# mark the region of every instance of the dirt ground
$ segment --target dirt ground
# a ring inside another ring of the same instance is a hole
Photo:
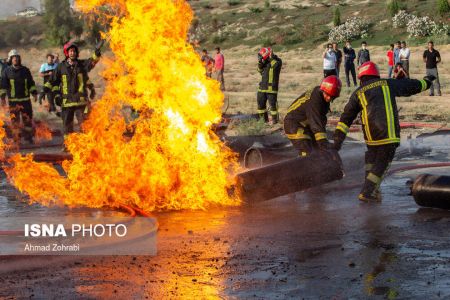
[[[399,173],[386,179],[382,185],[383,203],[378,205],[361,204],[356,198],[362,178],[364,145],[358,142],[345,143],[342,153],[346,177],[342,180],[321,187],[260,203],[234,208],[213,208],[206,211],[185,211],[161,213],[156,215],[160,225],[157,240],[158,256],[48,257],[0,257],[0,299],[273,299],[448,299],[450,295],[450,238],[448,234],[450,227],[450,212],[438,209],[420,208],[409,194],[408,180],[421,173],[448,174],[449,168],[429,169]],[[407,142],[401,150],[391,169],[410,164],[448,161],[448,135],[437,141],[429,141],[435,149],[415,155],[404,155],[408,148]],[[18,200],[1,190],[8,198],[4,205],[14,208]]]
[[[255,113],[257,109],[256,102],[256,93],[260,76],[256,69],[257,49],[237,48],[224,51],[226,62],[225,77],[227,90],[226,94],[229,98],[230,105],[229,112]],[[308,88],[318,85],[323,76],[322,65],[322,58],[323,48],[319,47],[315,49],[302,49],[280,53],[276,53],[283,61],[283,68],[281,74],[279,101],[280,112],[283,114],[291,103]],[[399,98],[398,102],[401,116],[407,119],[416,119],[421,117],[416,114],[430,115],[428,119],[450,122],[450,45],[436,47],[442,55],[442,62],[439,66],[440,79],[443,97],[429,97],[427,92],[413,97]],[[425,74],[425,66],[421,58],[425,47],[412,47],[410,70],[412,78],[422,78]],[[383,77],[387,75],[387,58],[385,57],[387,49],[383,47],[370,47],[370,40],[369,47],[372,60],[379,65]],[[341,97],[334,101],[331,110],[337,114],[341,112],[354,88],[344,87]],[[345,80],[344,69],[341,65],[341,79]],[[352,45],[357,49],[357,45]]]

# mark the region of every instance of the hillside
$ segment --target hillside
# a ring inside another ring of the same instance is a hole
[[[318,43],[327,41],[329,32],[333,25],[333,12],[338,6],[341,14],[341,23],[351,16],[359,16],[369,22],[370,27],[368,40],[375,45],[385,45],[395,40],[403,40],[408,38],[404,29],[393,29],[391,20],[387,9],[386,0],[366,0],[362,1],[348,0],[341,1],[335,0],[312,1],[308,0],[268,0],[264,1],[252,0],[199,0],[201,1],[189,1],[196,13],[196,18],[193,24],[193,34],[200,44],[207,46],[219,44],[224,48],[228,48],[239,45],[256,46],[263,44],[273,46],[277,52],[300,47],[305,48],[316,47]],[[419,16],[428,15],[439,21],[448,20],[448,16],[441,18],[436,16],[437,0],[410,0],[402,2],[406,7],[407,11]],[[417,45],[426,39],[419,39],[411,42]]]

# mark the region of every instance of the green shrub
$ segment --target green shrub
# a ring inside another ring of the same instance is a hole
[[[249,11],[255,14],[261,13],[262,11],[262,9],[258,7],[251,7],[250,9],[249,7]]]
[[[212,41],[214,44],[218,44],[223,43],[226,39],[226,37],[222,35],[219,35],[215,34],[214,36],[213,34]]]
[[[438,0],[437,5],[437,10],[439,15],[443,16],[449,12],[450,12],[450,6],[448,0]]]
[[[257,120],[259,119],[250,119],[248,120],[243,120],[238,123],[235,127],[236,131],[237,131],[238,135],[242,136],[255,135],[264,135],[265,133],[266,125],[263,119]]]
[[[393,17],[401,10],[406,10],[406,4],[401,2],[398,0],[388,0],[387,7],[387,9],[391,17]]]
[[[334,11],[333,22],[333,23],[335,27],[341,25],[341,20],[340,18],[341,16],[339,7],[336,7]]]
[[[241,1],[239,0],[228,0],[228,2],[227,2],[229,6],[236,6],[241,4]]]

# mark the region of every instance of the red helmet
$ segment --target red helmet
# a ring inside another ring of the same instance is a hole
[[[272,53],[272,49],[269,47],[265,48],[261,48],[259,52],[259,56],[262,57],[263,62],[264,61],[268,59],[270,57]]]
[[[334,74],[323,79],[321,84],[320,86],[320,90],[321,90],[329,95],[333,97],[339,97],[341,91],[342,85],[341,80],[336,76]]]
[[[375,63],[369,61],[361,65],[358,69],[358,79],[361,79],[361,77],[366,76],[375,76],[380,77],[380,73]]]
[[[69,49],[74,48],[75,48],[75,49],[77,53],[77,57],[79,53],[79,49],[78,47],[75,43],[71,42],[69,42],[64,45],[64,53],[66,58],[70,57],[69,56]]]

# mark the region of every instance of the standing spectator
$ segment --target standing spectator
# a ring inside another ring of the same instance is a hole
[[[387,52],[388,62],[388,78],[392,78],[392,74],[394,66],[394,44],[390,44],[390,48]]]
[[[368,49],[367,48],[367,44],[364,40],[361,45],[361,49],[358,51],[357,62],[358,62],[358,66],[360,66],[365,63],[370,61],[370,53]]]
[[[323,60],[324,78],[325,78],[332,75],[337,75],[336,71],[337,61],[336,55],[334,51],[333,52],[333,47],[331,43],[327,44],[327,49],[323,54]]]
[[[57,53],[55,53],[53,54],[54,58],[54,62],[55,64],[59,64],[60,63],[59,54]]]
[[[46,98],[49,104],[49,112],[55,112],[56,110],[53,97],[54,94],[52,90],[44,85],[50,80],[50,78],[58,65],[54,62],[54,55],[49,53],[46,57],[47,57],[47,62],[41,65],[41,67],[39,72],[39,76],[43,78],[44,84],[43,89],[39,96],[39,103],[42,104],[42,98]]]
[[[425,61],[426,67],[426,75],[429,76],[433,76],[436,78],[433,82],[430,88],[430,96],[434,96],[434,88],[436,87],[437,92],[437,96],[441,96],[441,92],[438,72],[437,65],[437,64],[441,62],[441,57],[439,51],[435,50],[433,41],[429,41],[428,44],[428,49],[424,51],[423,58],[424,63]]]
[[[205,49],[203,49],[201,59],[205,67],[206,75],[209,78],[211,78],[214,67],[214,59],[211,58],[208,54],[207,50]]]
[[[354,86],[357,86],[356,75],[355,67],[354,62],[356,55],[354,50],[351,45],[350,41],[347,41],[345,46],[343,50],[344,54],[344,64],[346,77],[347,87],[350,87],[350,78],[349,76],[351,72],[353,78]]]
[[[339,78],[340,71],[340,67],[342,62],[342,51],[338,49],[338,45],[335,41],[333,44],[333,49],[335,53],[337,62],[336,65],[336,69],[337,77]]]
[[[1,84],[2,75],[4,70],[7,66],[7,64],[6,60],[0,58],[0,82]],[[0,96],[1,106],[6,106],[6,94],[1,94]]]
[[[32,96],[35,102],[37,99],[37,92],[34,80],[29,69],[21,64],[21,57],[17,50],[13,49],[8,53],[8,65],[2,73],[2,77],[0,94],[8,94],[9,109],[14,137],[15,141],[18,143],[23,136],[29,143],[33,143],[33,128],[32,124],[33,112],[30,96]]]
[[[393,74],[393,78],[396,79],[401,79],[408,78],[409,76],[409,75],[405,69],[403,68],[402,63],[397,63],[394,70]]]
[[[224,76],[224,57],[222,53],[221,52],[220,47],[216,47],[215,49],[216,51],[216,55],[214,61],[215,64],[214,67],[216,78],[216,80],[220,82],[220,87],[221,91],[225,91]]]
[[[396,65],[396,64],[401,62],[400,59],[401,42],[399,41],[397,41],[394,49],[394,65]]]
[[[402,64],[403,67],[407,73],[408,75],[409,73],[409,66],[410,50],[411,49],[407,48],[406,43],[407,42],[403,41],[401,43],[400,58],[400,60]]]

